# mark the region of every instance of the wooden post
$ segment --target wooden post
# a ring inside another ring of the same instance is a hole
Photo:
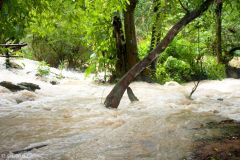
[[[6,61],[5,59],[6,69],[7,69],[11,67],[10,60],[10,55],[8,51],[6,52],[5,53]]]

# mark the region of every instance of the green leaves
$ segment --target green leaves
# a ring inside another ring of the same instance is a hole
[[[37,68],[37,75],[42,76],[40,77],[48,76],[50,73],[50,68],[48,64],[44,61],[43,61],[41,62],[40,62]]]
[[[32,33],[35,38],[40,38],[42,43],[46,43],[45,48],[49,48],[47,53],[42,55],[53,54],[53,49],[54,51],[55,58],[61,57],[66,58],[70,56],[76,58],[77,55],[85,56],[87,52],[89,58],[93,52],[96,56],[91,58],[87,63],[90,64],[87,72],[93,71],[94,72],[99,72],[105,70],[112,72],[115,60],[115,44],[113,36],[112,19],[114,13],[123,10],[127,1],[125,0],[84,0],[72,1],[55,0],[51,1],[47,1],[44,12],[39,12],[36,8],[31,11],[32,16],[30,26],[28,29]],[[67,48],[77,48],[77,46],[83,46],[87,50],[75,53]],[[35,43],[35,49],[38,49],[39,54],[43,51],[40,43]],[[84,58],[80,58],[81,62],[86,61]],[[91,65],[94,63],[99,65]],[[61,47],[65,45],[65,48]]]
[[[3,2],[3,6],[0,12],[0,19],[1,17],[0,26],[0,43],[4,43],[9,40],[16,41],[16,42],[20,40],[25,34],[25,27],[29,24],[31,17],[31,13],[32,9],[36,8],[39,11],[43,8],[44,4],[44,0],[33,1],[31,0],[8,0]]]
[[[219,79],[221,80],[222,79],[226,77],[225,69],[225,65],[223,64],[218,64],[215,57],[211,56],[207,56],[206,55],[205,60],[203,64],[204,71],[206,72],[207,76],[207,78],[212,80]]]

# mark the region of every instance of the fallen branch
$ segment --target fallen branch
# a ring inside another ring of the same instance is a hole
[[[39,149],[47,146],[47,144],[42,144],[44,145],[40,145],[32,147],[25,149],[15,151],[11,152],[14,154],[18,154],[26,152],[29,152],[33,150],[34,149]]]

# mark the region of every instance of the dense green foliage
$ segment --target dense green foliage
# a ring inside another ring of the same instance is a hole
[[[225,64],[217,64],[215,56],[215,31],[216,23],[215,25],[214,14],[215,8],[213,5],[208,12],[196,21],[184,29],[176,38],[168,48],[162,55],[159,59],[155,74],[154,76],[159,83],[164,83],[167,81],[173,80],[179,82],[185,82],[194,80],[205,79],[222,79],[226,77],[225,68]],[[227,55],[229,50],[235,46],[239,46],[239,34],[238,29],[239,25],[236,25],[237,21],[232,15],[239,15],[238,8],[239,10],[239,3],[230,1],[225,1],[223,8],[223,37],[223,44],[222,48],[224,57],[229,59],[227,62],[233,57]],[[170,2],[165,3],[161,1],[161,21],[160,19],[161,26],[157,27],[161,29],[161,35],[164,35],[173,23],[183,14],[184,10],[180,5],[177,5]],[[144,57],[145,46],[150,44],[148,38],[140,41],[139,50],[140,57]],[[183,5],[187,6],[187,1],[182,1]],[[171,16],[167,15],[172,12]],[[230,30],[234,27],[233,31]]]
[[[45,7],[47,3],[47,1],[41,0],[36,1],[30,0],[3,0],[0,12],[0,17],[1,21],[0,22],[0,42],[3,43],[10,41],[14,41],[18,42],[19,41],[26,35],[25,28],[27,27],[33,16],[31,13],[33,9],[34,10],[38,11],[39,13],[42,12]]]
[[[124,1],[111,1],[103,0],[93,3],[90,1],[54,1],[49,4],[48,9],[39,16],[35,17],[29,28],[30,32],[32,35],[32,40],[31,40],[34,58],[47,61],[52,66],[58,66],[63,61],[67,63],[68,67],[73,68],[84,68],[84,66],[89,65],[87,72],[101,72],[105,70],[111,71],[111,64],[114,63],[113,59],[115,58],[114,51],[114,40],[112,36],[112,16],[114,12],[122,9]],[[33,11],[34,16],[38,14],[37,11]]]
[[[42,0],[38,1],[26,0],[4,0],[0,12],[1,23],[0,21],[0,43],[25,41],[29,44],[27,49],[23,50],[25,56],[37,60],[46,62],[51,66],[58,67],[59,65],[80,70],[85,70],[87,75],[91,73],[104,73],[104,80],[108,79],[116,70],[115,66],[117,60],[115,39],[113,35],[113,15],[119,14],[123,20],[123,14],[126,10],[126,5],[132,1],[126,0],[99,0],[95,1],[89,0],[72,0],[68,1],[60,0]],[[215,56],[216,36],[215,38],[216,26],[214,17],[215,5],[212,5],[209,11],[200,18],[193,22],[180,33],[158,60],[156,71],[150,76],[154,77],[160,84],[172,80],[179,82],[184,82],[201,79],[221,79],[226,77],[224,64],[217,64]],[[186,0],[175,0],[171,1],[159,0],[139,0],[135,12],[135,19],[138,47],[138,53],[139,59],[143,59],[151,49],[151,45],[156,46],[159,41],[164,36],[174,23],[187,12],[197,7],[204,0],[196,0],[192,1]],[[226,0],[223,5],[222,22],[222,45],[223,57],[228,61],[233,57],[227,54],[232,48],[240,46],[240,26],[238,21],[240,4],[238,0],[232,1]],[[154,40],[152,45],[153,34],[153,30],[157,36]]]

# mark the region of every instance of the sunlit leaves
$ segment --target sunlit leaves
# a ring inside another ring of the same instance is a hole
[[[8,40],[19,41],[21,37],[22,38],[24,34],[24,30],[30,20],[31,16],[31,13],[30,15],[32,9],[35,8],[40,12],[41,12],[45,5],[44,0],[32,1],[34,0],[7,0],[3,2],[3,6],[0,12],[0,19],[1,17],[0,26],[0,40],[1,42],[5,42]]]
[[[128,0],[79,0],[71,1],[57,0],[47,1],[47,6],[43,12],[39,13],[39,11],[35,9],[31,11],[32,16],[30,28],[31,33],[35,35],[40,36],[47,39],[49,43],[54,43],[58,41],[63,41],[71,43],[76,44],[80,43],[89,49],[95,56],[100,65],[102,61],[101,59],[104,58],[104,62],[109,63],[113,63],[112,61],[115,57],[114,52],[115,47],[114,42],[113,35],[112,20],[114,13],[123,11]],[[112,60],[108,61],[111,57]],[[103,58],[103,52],[105,55]]]

